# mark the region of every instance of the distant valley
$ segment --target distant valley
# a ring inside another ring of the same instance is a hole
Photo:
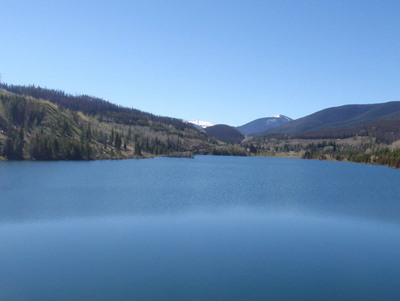
[[[347,105],[325,109],[299,119],[295,120],[283,115],[260,118],[235,128],[227,125],[204,126],[203,128],[208,137],[218,139],[227,143],[241,144],[251,155],[291,157],[296,158],[330,160],[339,160],[364,163],[388,165],[392,167],[400,168],[400,102],[388,102],[384,103],[361,105]]]
[[[214,124],[210,122],[202,121],[188,121],[192,124],[199,130],[204,130],[208,137],[218,139],[225,142],[233,144],[241,142],[246,136],[254,136],[261,135],[267,131],[267,130],[275,128],[292,120],[292,119],[286,116],[282,115],[278,115],[271,117],[266,117],[255,120],[245,124],[241,126],[235,127],[229,125],[221,124]]]

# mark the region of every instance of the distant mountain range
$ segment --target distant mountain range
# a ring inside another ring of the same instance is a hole
[[[254,120],[241,126],[238,126],[237,129],[242,133],[247,136],[251,136],[264,133],[265,132],[270,129],[272,129],[280,126],[288,122],[292,121],[292,119],[286,116],[282,115],[276,115],[272,117],[266,117]]]
[[[380,137],[389,138],[393,141],[400,138],[400,101],[391,102],[375,104],[355,105],[347,105],[325,109],[299,119],[288,122],[278,127],[267,130],[263,135],[283,134],[287,134],[291,137],[316,138],[342,138],[367,133]]]
[[[229,143],[237,143],[244,139],[244,136],[275,136],[283,135],[290,138],[306,138],[310,139],[319,138],[345,138],[360,135],[362,136],[369,135],[389,141],[395,141],[400,139],[400,101],[383,103],[359,105],[347,105],[325,109],[299,119],[295,120],[283,115],[278,115],[271,117],[260,118],[235,128],[227,125],[213,125],[207,122],[197,122],[197,128],[203,129],[209,137],[216,138]]]

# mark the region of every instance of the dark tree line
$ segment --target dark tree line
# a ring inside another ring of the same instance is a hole
[[[34,85],[28,86],[24,86],[0,84],[1,87],[15,94],[32,96],[33,97],[47,100],[68,109],[75,111],[79,111],[92,116],[97,115],[100,121],[112,121],[117,123],[143,126],[148,125],[152,126],[156,129],[165,130],[165,125],[170,125],[179,130],[183,130],[187,129],[194,130],[193,126],[182,121],[182,120],[174,118],[158,116],[135,109],[128,108],[113,104],[103,99],[86,95],[80,95],[76,96],[63,92],[65,91],[42,88]]]
[[[87,160],[92,159],[93,152],[89,141],[87,140],[80,141],[69,137],[55,137],[48,134],[41,133],[35,135],[33,137],[29,151],[31,157],[36,160]]]
[[[329,156],[334,159],[340,161],[344,160],[352,162],[385,165],[395,168],[400,168],[400,150],[391,150],[387,147],[383,147],[376,144],[366,144],[358,146],[354,145],[339,145],[331,140],[318,143],[310,143],[304,147],[305,152],[303,156],[304,159],[319,159],[324,160],[328,158]]]
[[[399,119],[385,120],[378,121],[354,127],[348,128],[339,128],[319,131],[307,132],[294,133],[286,134],[272,134],[265,136],[268,138],[272,138],[284,140],[293,139],[345,139],[357,136],[364,137],[372,137],[376,138],[381,142],[389,144],[395,141],[400,140],[400,117]]]

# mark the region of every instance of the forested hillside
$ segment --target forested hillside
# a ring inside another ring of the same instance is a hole
[[[204,129],[205,133],[210,137],[215,138],[230,144],[234,144],[239,143],[244,139],[244,135],[235,128],[227,125],[222,124],[218,124],[218,125],[211,126]]]
[[[317,138],[324,137],[337,138],[350,137],[356,135],[360,132],[364,132],[378,129],[375,134],[385,134],[389,128],[385,129],[385,127],[394,127],[398,129],[400,122],[400,101],[395,102],[391,102],[375,104],[353,105],[347,105],[338,107],[328,108],[296,120],[291,121],[276,128],[268,130],[265,134],[267,136],[274,134],[287,134],[291,137],[300,137]],[[392,138],[398,140],[399,135]]]
[[[35,160],[79,160],[148,157],[156,155],[167,155],[175,153],[189,152],[194,153],[209,149],[214,146],[210,144],[205,134],[178,119],[156,116],[136,110],[117,106],[101,99],[88,96],[73,96],[57,90],[50,90],[32,86],[28,87],[2,85],[0,92],[0,155],[3,159],[14,160],[30,159]]]
[[[158,123],[160,126],[165,125],[170,125],[179,130],[191,129],[192,125],[186,123],[179,119],[167,117],[158,116],[135,109],[123,107],[109,102],[100,98],[86,95],[81,95],[77,96],[66,93],[64,91],[51,89],[47,89],[36,86],[19,86],[2,84],[0,87],[15,94],[22,95],[31,96],[35,98],[47,100],[62,107],[75,111],[79,111],[91,116],[95,116],[102,121],[110,121],[123,124],[146,126],[151,124]]]

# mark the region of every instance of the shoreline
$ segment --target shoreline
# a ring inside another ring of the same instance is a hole
[[[166,154],[164,155],[156,155],[137,157],[106,158],[96,158],[84,160],[34,160],[30,159],[16,160],[8,160],[4,157],[0,157],[0,162],[28,162],[26,161],[35,162],[53,162],[68,161],[75,162],[96,161],[119,160],[139,160],[143,159],[166,158],[191,159],[195,159],[195,157],[199,155],[206,156],[213,156],[217,157],[222,155],[202,154]],[[274,155],[255,155],[241,156],[227,155],[225,156],[238,157],[248,157],[271,158],[283,158],[288,159],[311,160],[318,161],[339,162],[348,163],[369,165],[374,166],[381,166],[390,168],[400,170],[400,168],[382,164],[364,162],[360,162],[350,161],[345,159],[341,160],[336,160],[332,158],[321,159],[315,158],[303,158],[299,155],[301,154],[293,155],[282,153],[278,153]]]

